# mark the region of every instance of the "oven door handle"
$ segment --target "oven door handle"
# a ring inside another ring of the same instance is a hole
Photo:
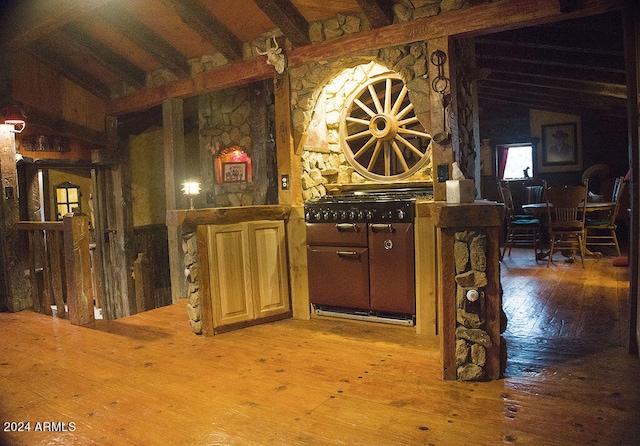
[[[392,224],[371,224],[371,230],[374,232],[383,231],[387,231],[391,233],[395,232],[395,229]]]
[[[349,231],[358,232],[359,230],[357,224],[353,223],[337,223],[336,225],[336,229],[340,232],[345,231]]]
[[[355,251],[336,251],[336,253],[338,256],[339,257],[344,257],[358,259],[360,258],[360,253]]]

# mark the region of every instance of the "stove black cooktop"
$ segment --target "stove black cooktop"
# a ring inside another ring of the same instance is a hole
[[[305,221],[309,223],[318,222],[338,223],[347,222],[387,223],[398,222],[412,222],[414,217],[414,200],[419,199],[433,199],[432,188],[407,188],[405,189],[379,189],[356,191],[351,191],[338,195],[328,195],[310,200],[305,203]]]
[[[377,202],[377,201],[388,202],[406,200],[414,200],[420,198],[429,199],[433,198],[433,188],[403,188],[401,189],[372,189],[366,190],[348,191],[338,195],[327,195],[309,200],[310,203],[320,202],[321,203],[354,203]]]

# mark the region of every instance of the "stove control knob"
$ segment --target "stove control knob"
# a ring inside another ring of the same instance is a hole
[[[347,212],[345,211],[341,211],[340,213],[340,217],[342,220],[346,220],[347,218]]]
[[[339,212],[337,211],[333,211],[331,214],[332,220],[336,221],[337,220],[339,219]]]
[[[403,220],[405,217],[405,213],[402,209],[398,209],[397,212],[398,219]]]
[[[373,214],[372,211],[368,210],[370,211],[366,211],[366,218],[367,220],[371,220],[373,218]]]
[[[349,217],[352,221],[353,220],[356,218],[356,214],[353,210],[349,212]]]
[[[324,220],[328,220],[329,216],[329,215],[328,211],[323,211],[322,216],[322,217]]]
[[[358,220],[362,220],[364,219],[364,215],[363,211],[358,211],[357,218],[358,216]]]

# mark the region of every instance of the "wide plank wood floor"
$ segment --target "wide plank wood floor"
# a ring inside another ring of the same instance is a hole
[[[286,320],[206,338],[191,334],[184,302],[116,321],[99,321],[88,327],[71,326],[68,322],[27,311],[0,314],[0,418],[4,428],[18,427],[7,423],[30,422],[31,432],[1,432],[0,440],[7,445],[371,445],[640,445],[640,359],[627,354],[623,345],[627,323],[628,269],[612,267],[611,258],[588,259],[584,271],[579,264],[559,263],[549,268],[532,260],[531,251],[514,249],[502,264],[505,310],[509,318],[507,338],[509,359],[504,379],[477,383],[444,382],[439,379],[439,353],[414,334],[411,328],[320,318],[309,321]],[[50,432],[51,428],[73,427],[73,431]]]

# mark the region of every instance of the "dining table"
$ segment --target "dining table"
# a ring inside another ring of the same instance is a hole
[[[615,202],[593,202],[587,201],[585,208],[587,213],[612,210],[615,206]],[[523,211],[529,214],[541,216],[546,211],[547,203],[543,202],[541,203],[535,203],[523,204],[522,207]],[[586,244],[586,236],[583,243],[585,243],[585,255],[597,258],[603,257],[601,252],[589,250]]]

